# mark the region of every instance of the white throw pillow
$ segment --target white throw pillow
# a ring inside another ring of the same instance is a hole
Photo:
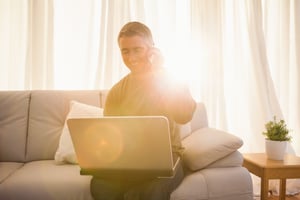
[[[183,160],[188,168],[193,171],[201,169],[218,160],[232,153],[238,149],[243,145],[243,141],[238,137],[228,133],[216,129],[210,128],[202,128],[194,132],[183,140],[182,143],[185,148],[183,155]]]
[[[85,104],[75,101],[71,101],[70,104],[70,110],[66,118],[65,122],[60,139],[58,148],[55,155],[55,162],[58,164],[68,163],[77,164],[77,160],[73,145],[69,131],[66,121],[71,118],[91,118],[96,117],[94,118],[102,117],[103,115],[103,109],[99,107],[89,105]]]

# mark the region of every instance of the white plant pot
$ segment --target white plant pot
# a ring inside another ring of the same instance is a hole
[[[275,141],[267,139],[265,141],[265,146],[266,154],[268,159],[277,160],[283,160],[286,152],[287,145],[287,141]]]

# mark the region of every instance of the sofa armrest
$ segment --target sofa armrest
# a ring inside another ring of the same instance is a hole
[[[234,152],[238,149],[243,145],[243,141],[238,137],[226,132],[219,130],[211,128],[202,128],[195,131],[184,139],[183,138],[182,143],[185,149],[183,153],[183,160],[187,168],[194,171],[204,168],[220,159],[225,157]]]
[[[243,157],[241,153],[237,150],[228,155],[214,162],[206,167],[207,168],[217,168],[234,167],[241,167],[243,163]]]

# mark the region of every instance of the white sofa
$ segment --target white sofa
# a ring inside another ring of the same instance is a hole
[[[70,101],[72,100],[97,107],[103,107],[107,91],[103,90],[81,91],[37,90],[33,91],[0,91],[0,200],[33,200],[82,200],[92,199],[90,192],[90,176],[80,176],[78,164],[58,163],[54,159],[59,145],[61,136],[70,108]],[[238,150],[243,143],[239,138],[228,133],[208,127],[205,106],[199,102],[197,109],[191,122],[185,125],[179,126],[177,131],[181,131],[182,141],[186,149],[183,159],[188,168],[189,172],[177,189],[171,195],[171,200],[253,200],[252,180],[248,171],[242,167],[243,158]]]

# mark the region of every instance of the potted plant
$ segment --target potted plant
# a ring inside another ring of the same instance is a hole
[[[265,125],[265,129],[266,129],[262,134],[266,136],[265,144],[267,157],[270,159],[277,160],[282,160],[284,159],[285,151],[286,153],[287,142],[290,142],[292,138],[289,134],[290,130],[288,129],[286,124],[284,120],[277,120],[275,115],[273,119],[273,120],[266,123]]]

